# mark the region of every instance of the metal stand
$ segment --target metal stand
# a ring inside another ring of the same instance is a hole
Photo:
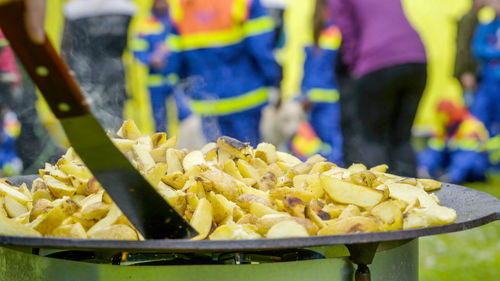
[[[350,260],[354,263],[358,265],[357,269],[354,275],[354,281],[371,281],[371,274],[367,264],[371,264],[376,253],[379,243],[366,243],[364,244],[358,244],[346,245],[350,253]]]

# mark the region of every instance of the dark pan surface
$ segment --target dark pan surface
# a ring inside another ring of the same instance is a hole
[[[458,219],[454,224],[426,228],[385,232],[365,233],[331,236],[315,236],[300,238],[274,239],[242,240],[213,241],[205,240],[200,241],[180,240],[117,241],[111,240],[71,239],[0,236],[0,245],[45,248],[92,250],[120,250],[148,252],[215,252],[284,249],[345,244],[354,244],[411,239],[426,236],[466,230],[486,224],[500,219],[500,200],[488,194],[472,189],[456,185],[444,184],[441,190],[436,192],[443,206],[451,207],[457,211]],[[30,183],[34,178],[32,175],[10,179],[16,184],[24,182]]]

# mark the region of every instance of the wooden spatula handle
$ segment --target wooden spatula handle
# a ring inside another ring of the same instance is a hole
[[[0,5],[0,27],[8,40],[12,48],[24,66],[30,77],[38,87],[57,118],[76,117],[89,112],[89,108],[77,83],[70,73],[68,68],[56,51],[47,36],[43,44],[36,44],[29,38],[23,18],[25,10],[23,1],[15,1],[6,4]]]

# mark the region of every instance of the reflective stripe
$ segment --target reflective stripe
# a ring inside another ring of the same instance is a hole
[[[172,48],[173,51],[190,50],[213,47],[221,47],[236,44],[240,42],[244,39],[244,35],[243,31],[240,27],[237,27],[227,30],[203,33],[199,33],[179,36],[177,35],[172,35],[167,38],[168,45]]]
[[[137,37],[132,40],[130,48],[134,51],[146,51],[149,47],[149,45],[148,41],[142,38],[137,38]]]
[[[216,100],[192,100],[192,111],[200,115],[209,116],[224,115],[243,111],[263,104],[267,102],[269,93],[269,89],[264,87],[247,93],[240,96]]]
[[[173,73],[172,73],[168,75],[167,75],[166,79],[168,84],[171,85],[176,85],[179,81],[180,80],[178,75]]]
[[[316,88],[309,91],[308,91],[307,95],[310,101],[315,102],[336,103],[339,99],[339,93],[337,90],[331,89],[322,89]]]
[[[483,150],[483,148],[477,140],[469,138],[469,139],[452,140],[449,142],[449,146],[451,150],[462,150],[475,151],[479,151]]]
[[[156,87],[163,86],[164,84],[164,80],[162,75],[160,74],[150,74],[147,79],[147,85],[150,87]]]
[[[500,136],[495,136],[488,141],[487,146],[486,145],[489,155],[489,159],[490,163],[495,164],[496,164],[500,163]]]
[[[264,16],[259,18],[251,19],[247,20],[243,25],[243,28],[247,36],[253,36],[261,34],[272,31],[274,27],[274,22],[272,18],[268,16]]]
[[[429,147],[434,150],[441,151],[445,149],[445,144],[446,146],[445,140],[440,138],[431,138],[430,140],[429,138],[428,145]]]

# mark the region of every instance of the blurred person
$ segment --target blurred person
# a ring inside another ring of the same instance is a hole
[[[326,0],[317,0],[314,18],[313,42],[305,48],[306,58],[304,65],[304,76],[302,82],[302,95],[300,98],[309,114],[309,122],[322,143],[319,153],[332,162],[341,165],[343,160],[342,147],[342,134],[340,124],[340,109],[338,88],[334,70],[334,65],[340,44],[341,40],[340,30],[333,24]]]
[[[156,131],[163,132],[167,130],[166,126],[167,122],[167,109],[166,102],[168,94],[172,93],[171,86],[177,81],[164,81],[166,80],[163,74],[168,54],[168,50],[165,44],[165,41],[170,30],[168,7],[167,0],[154,0],[152,6],[151,13],[145,21],[139,24],[138,33],[132,43],[132,50],[136,58],[148,67],[148,73],[147,84],[150,97],[150,101],[154,119]]]
[[[356,146],[345,146],[344,154],[346,165],[359,162],[372,166],[385,163],[389,165],[393,173],[408,176],[416,176],[416,158],[410,142],[412,126],[419,102],[426,85],[427,75],[426,51],[419,36],[406,18],[400,0],[331,0],[333,16],[342,33],[341,59],[353,81],[349,92],[341,91],[341,118],[353,122],[342,128],[344,135],[344,143],[350,144],[357,143]],[[350,103],[346,106],[345,99],[349,99]]]
[[[62,46],[62,54],[79,83],[85,95],[90,106],[97,118],[106,129],[116,131],[123,121],[123,109],[127,96],[125,88],[125,76],[122,55],[127,45],[129,24],[136,9],[135,5],[129,0],[73,0],[64,5],[65,25]]]
[[[466,107],[457,104],[449,100],[442,100],[438,105],[438,113],[440,124],[439,130],[429,139],[428,148],[419,154],[419,176],[439,178],[443,181],[458,184],[465,182],[484,181],[486,171],[488,167],[488,156],[486,150],[486,144],[488,140],[488,132],[482,123],[468,111]]]
[[[0,176],[11,176],[20,174],[23,166],[18,154],[16,147],[16,139],[19,135],[20,131],[20,124],[16,114],[13,110],[15,106],[16,99],[15,95],[19,94],[21,78],[12,49],[9,46],[8,42],[0,29]]]
[[[463,95],[465,103],[468,107],[472,107],[475,92],[476,92],[478,83],[477,78],[479,64],[472,52],[472,41],[474,33],[478,24],[478,11],[487,4],[487,0],[473,0],[472,7],[457,23],[457,50],[455,60],[454,76],[459,80],[463,90]]]
[[[474,35],[472,47],[474,54],[480,63],[480,81],[471,111],[478,119],[482,121],[488,130],[491,138],[488,145],[488,149],[490,152],[490,161],[493,167],[498,169],[500,165],[500,157],[498,156],[500,152],[500,51],[500,19],[498,16],[500,12],[500,0],[489,0],[487,4],[493,8],[497,16],[490,22],[480,24],[477,28]]]
[[[189,94],[191,98],[191,107],[194,113],[201,116],[203,132],[207,141],[215,141],[218,137],[225,135],[249,142],[255,146],[260,140],[259,125],[261,118],[261,110],[268,100],[270,87],[278,88],[281,78],[281,70],[273,55],[274,23],[258,0],[249,2],[234,0],[171,0],[169,4],[172,24],[172,33],[169,37],[168,41],[171,52],[167,62],[168,73],[175,73],[185,80],[189,88]]]

